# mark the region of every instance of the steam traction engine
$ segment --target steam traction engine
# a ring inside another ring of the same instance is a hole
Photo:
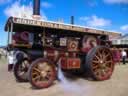
[[[99,80],[100,81],[109,79],[111,76],[114,68],[114,64],[112,54],[109,48],[110,44],[109,37],[109,35],[120,35],[117,33],[108,32],[101,30],[99,30],[88,28],[83,27],[70,24],[66,24],[46,21],[37,20],[38,17],[39,20],[39,5],[38,7],[39,0],[34,0],[34,13],[33,18],[37,17],[36,18],[36,19],[31,19],[12,17],[9,18],[6,24],[5,29],[8,33],[8,52],[13,51],[14,63],[14,77],[15,75],[17,81],[22,82],[28,81],[32,84],[31,85],[37,88],[44,88],[48,87],[53,84],[53,83],[57,76],[57,70],[59,65],[64,72],[73,73],[79,73],[77,72],[83,73],[87,72],[89,76],[95,80]]]
[[[14,51],[13,55],[15,58],[14,74],[17,80],[22,82],[30,80],[29,81],[32,85],[33,86],[37,88],[45,88],[50,86],[54,81],[56,77],[57,73],[58,64],[60,65],[62,70],[66,72],[84,72],[86,71],[90,76],[92,78],[96,80],[100,80],[100,81],[109,79],[111,76],[114,68],[114,64],[112,54],[109,48],[110,44],[108,40],[108,35],[111,34],[117,35],[119,34],[108,32],[110,33],[100,30],[86,28],[79,26],[62,24],[60,23],[41,21],[39,20],[27,19],[12,17],[10,17],[7,22],[5,28],[6,31],[8,31],[8,50],[10,51]]]

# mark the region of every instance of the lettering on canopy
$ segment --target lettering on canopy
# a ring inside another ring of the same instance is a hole
[[[55,28],[69,30],[77,31],[84,32],[85,30],[85,28],[74,26],[70,25],[66,25],[57,23],[49,22],[40,21],[28,19],[18,18],[16,18],[12,21],[14,21],[14,23],[22,24],[31,25],[40,26],[44,27]]]
[[[93,29],[89,28],[85,28],[80,26],[73,25],[63,24],[53,22],[49,22],[36,20],[31,19],[17,18],[13,18],[13,22],[16,23],[20,24],[31,25],[43,27],[52,28],[59,29],[68,30],[80,32],[92,33],[97,34],[103,34],[107,35],[114,34],[118,34],[116,33],[108,32],[100,30]]]

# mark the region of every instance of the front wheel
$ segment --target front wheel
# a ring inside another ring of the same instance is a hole
[[[110,52],[109,48],[102,46],[97,46],[90,50],[86,57],[86,62],[85,66],[89,75],[96,80],[100,81],[109,79],[111,76],[113,72],[114,68],[113,57],[111,51]]]
[[[17,62],[14,67],[14,75],[17,81],[20,82],[27,82],[28,81],[27,76],[28,68],[30,64],[28,60],[26,59],[22,59],[24,60],[17,61]]]
[[[41,58],[36,60],[31,64],[31,67],[30,65],[28,73],[28,77],[30,84],[34,87],[38,89],[45,88],[46,88],[52,85],[56,77],[56,73],[55,68],[53,65],[53,63],[46,59]]]

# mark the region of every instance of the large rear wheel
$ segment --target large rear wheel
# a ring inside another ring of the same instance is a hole
[[[29,76],[28,74],[29,81],[33,87],[38,88],[36,89],[46,88],[52,85],[54,80],[55,80],[56,75],[55,66],[54,68],[53,63],[46,59],[41,58],[36,60],[31,64],[31,66],[29,68],[29,73],[28,71]]]
[[[87,69],[89,75],[96,80],[103,81],[101,80],[106,80],[110,78],[113,72],[114,67],[113,58],[111,51],[110,52],[109,48],[102,46],[99,46],[95,47],[89,51],[86,57],[86,62],[85,66]]]

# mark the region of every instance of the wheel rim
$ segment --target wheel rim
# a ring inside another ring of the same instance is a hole
[[[33,67],[31,71],[32,83],[36,86],[40,88],[44,88],[50,86],[52,83],[55,77],[55,71],[53,67],[54,66],[50,66],[52,65],[48,62],[44,61],[42,62],[37,62]]]
[[[92,59],[92,69],[94,77],[99,80],[104,80],[108,78],[112,75],[113,67],[114,67],[113,62],[113,58],[111,53],[109,49],[105,48],[101,48],[97,49],[95,53],[93,58]]]
[[[26,80],[27,76],[27,72],[28,70],[29,64],[28,60],[23,60],[19,66],[18,69],[18,74],[20,77],[21,78]]]

